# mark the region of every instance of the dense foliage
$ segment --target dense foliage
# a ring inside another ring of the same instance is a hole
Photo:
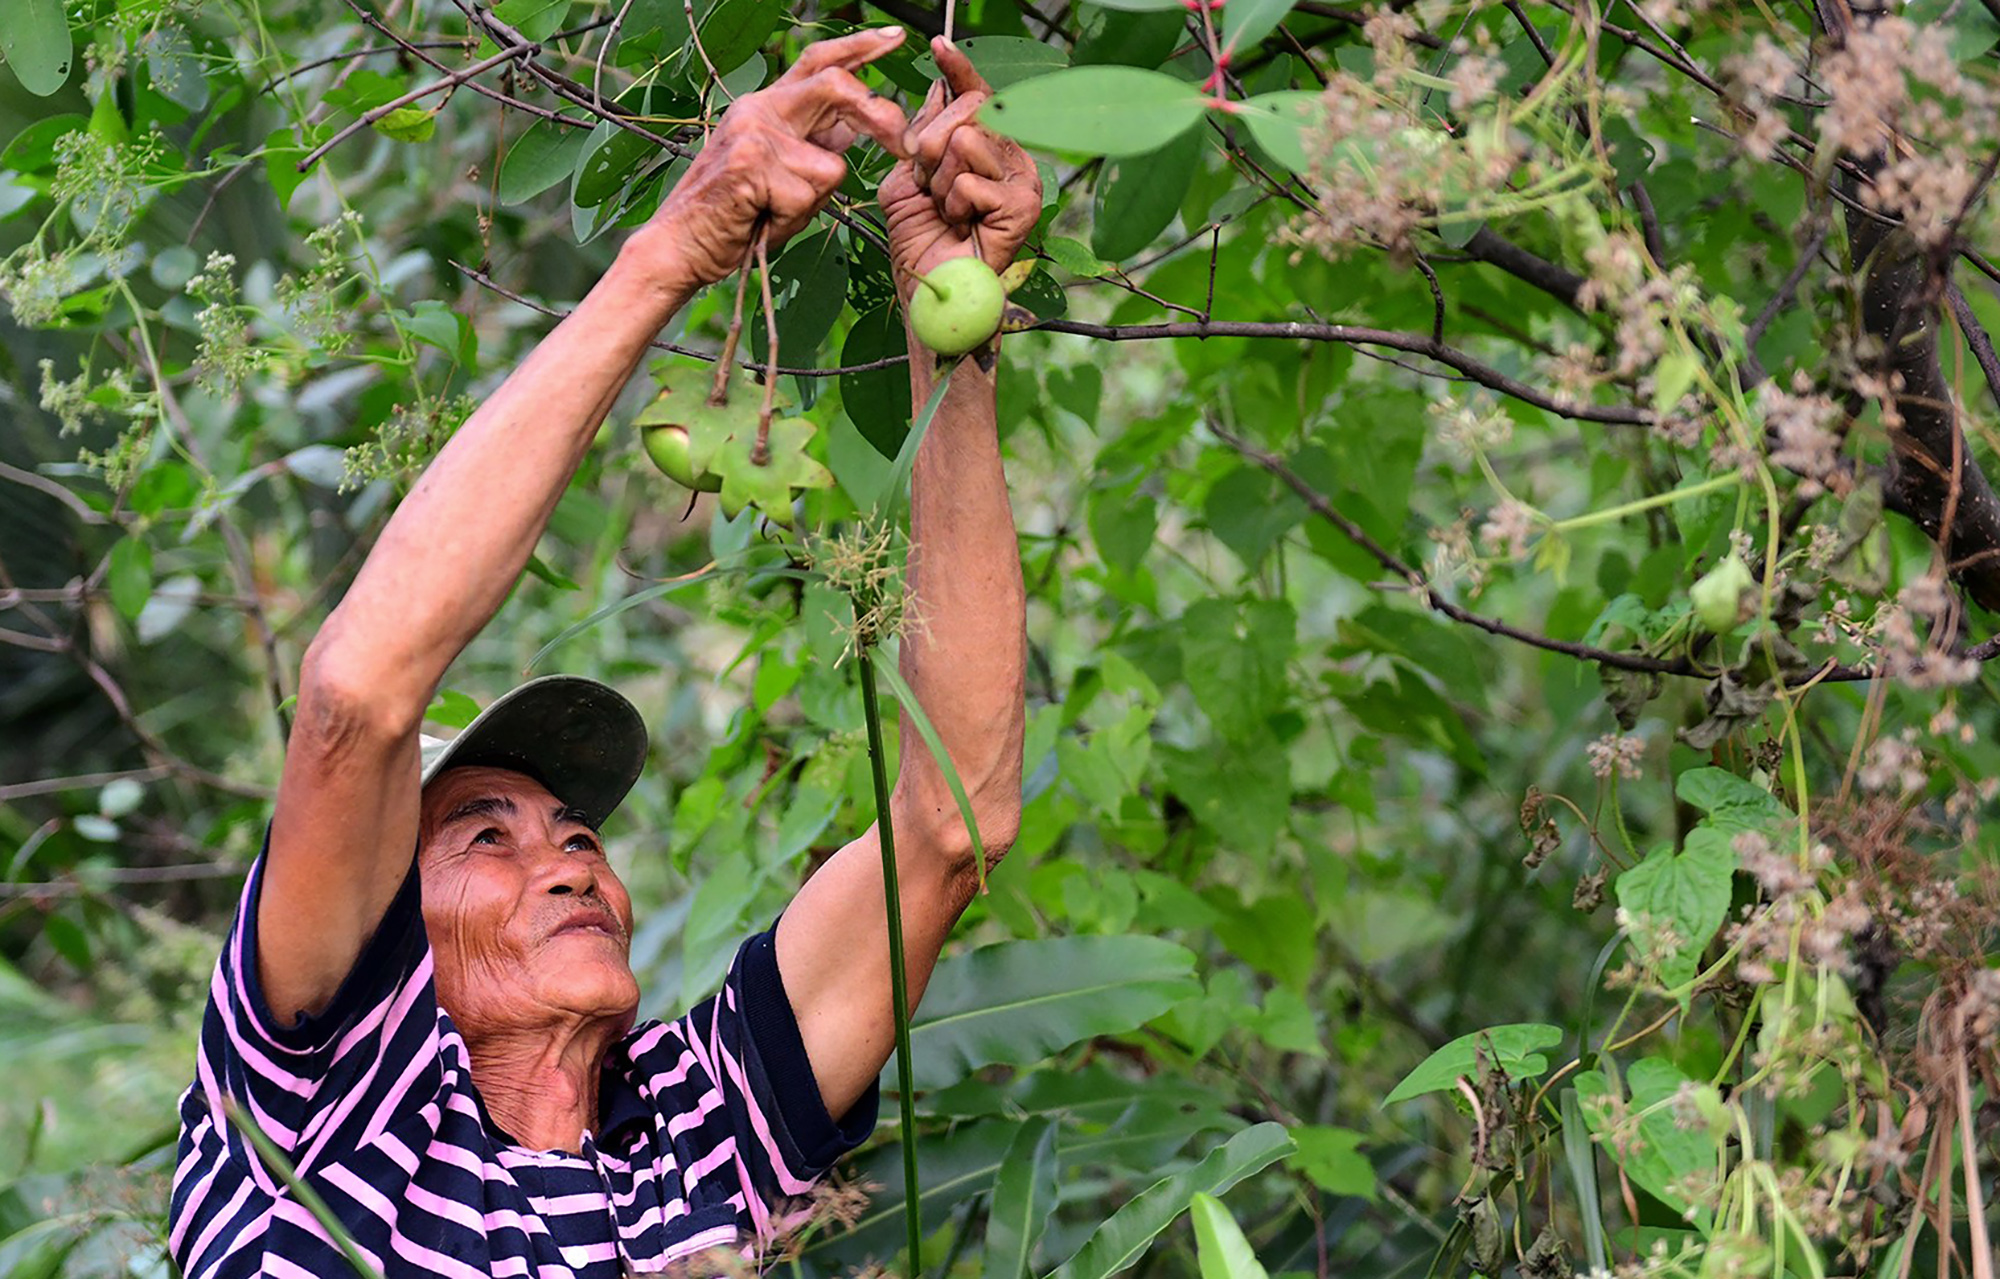
[[[1030,593],[1031,689],[1024,829],[942,965],[914,1032],[918,1131],[887,1122],[795,1244],[801,1275],[901,1264],[900,1142],[917,1141],[929,1274],[1383,1274],[1990,1275],[2000,982],[1995,976],[1993,610],[2000,609],[2000,507],[1988,479],[2000,391],[1988,186],[2000,161],[2000,7],[1963,0],[1775,6],[1667,0],[1349,5],[1261,0],[801,8],[761,0],[11,0],[0,17],[0,327],[0,844],[12,849],[0,891],[0,1274],[157,1274],[173,1115],[217,942],[269,811],[299,654],[413,473],[655,207],[719,106],[770,78],[804,42],[883,19],[957,35],[1000,94],[985,116],[1041,157],[1048,205],[1002,355],[1001,414]],[[852,649],[923,623],[896,610],[895,459],[913,416],[874,190],[888,157],[859,150],[844,198],[769,264],[778,383],[811,439],[773,439],[779,483],[751,456],[717,458],[721,498],[690,495],[648,466],[632,427],[665,383],[706,378],[738,296],[727,284],[694,304],[619,406],[506,610],[457,666],[433,713],[447,729],[527,671],[584,671],[626,689],[654,726],[654,765],[608,834],[645,919],[633,950],[651,1014],[710,989],[735,943],[875,813]],[[912,102],[934,72],[916,40],[870,76]],[[742,354],[761,369],[775,345],[753,302]]]

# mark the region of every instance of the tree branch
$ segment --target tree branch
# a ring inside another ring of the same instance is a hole
[[[909,358],[905,352],[858,364],[823,368],[813,367],[776,366],[776,373],[803,378],[822,378],[905,365]],[[450,264],[469,279],[508,300],[555,319],[566,319],[570,312],[556,309],[532,300],[501,285],[484,273],[453,260]],[[652,348],[713,363],[719,357],[713,353],[658,340],[648,340]],[[736,361],[740,367],[759,372],[767,371],[771,367],[745,357]]]
[[[1426,335],[1326,323],[1199,321],[1150,324],[1112,325],[1066,320],[1050,320],[1034,325],[1037,330],[1081,335],[1112,341],[1157,340],[1171,338],[1245,337],[1327,342],[1364,346],[1381,346],[1417,354],[1441,363],[1491,390],[1573,420],[1623,425],[1650,425],[1656,420],[1651,411],[1623,406],[1586,404],[1551,396]]]

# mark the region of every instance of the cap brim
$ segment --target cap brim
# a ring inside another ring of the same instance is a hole
[[[592,827],[601,826],[622,801],[642,771],[649,744],[644,719],[626,698],[601,682],[578,676],[554,675],[531,680],[498,698],[449,741],[424,752],[422,781],[425,785],[446,769],[473,766],[494,767],[520,772],[536,779],[560,801],[579,810]]]

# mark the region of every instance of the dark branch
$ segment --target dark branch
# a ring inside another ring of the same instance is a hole
[[[1649,425],[1656,419],[1650,411],[1625,406],[1584,404],[1547,394],[1426,335],[1326,323],[1197,321],[1152,324],[1112,325],[1054,319],[1034,326],[1039,330],[1074,334],[1114,341],[1154,340],[1172,338],[1244,337],[1329,342],[1361,346],[1379,346],[1414,353],[1441,363],[1491,390],[1570,419],[1624,425]]]

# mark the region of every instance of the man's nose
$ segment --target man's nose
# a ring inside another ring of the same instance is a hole
[[[588,895],[597,891],[595,872],[590,859],[572,855],[557,846],[551,849],[544,860],[543,873],[546,891],[552,895]]]

